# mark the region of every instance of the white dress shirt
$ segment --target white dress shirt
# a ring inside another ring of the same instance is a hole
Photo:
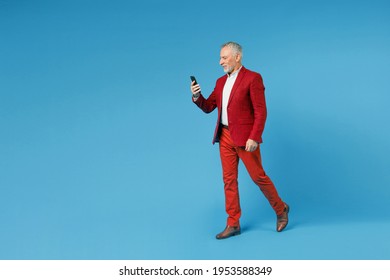
[[[228,126],[228,120],[227,107],[230,96],[232,89],[237,77],[240,70],[241,70],[242,66],[238,69],[238,70],[234,72],[229,75],[229,73],[226,82],[223,89],[222,106],[221,123],[224,125]]]

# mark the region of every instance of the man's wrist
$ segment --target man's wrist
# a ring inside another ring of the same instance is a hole
[[[192,95],[193,99],[195,99],[195,100],[199,98],[200,94],[201,93],[196,93]]]

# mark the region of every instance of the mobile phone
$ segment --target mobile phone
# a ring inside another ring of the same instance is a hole
[[[191,81],[195,83],[193,84],[196,85],[198,84],[196,79],[195,76],[190,76]],[[196,95],[200,94],[202,92],[199,91]]]
[[[193,84],[196,85],[197,85],[197,81],[195,77],[196,76],[190,76],[191,81],[196,83]]]

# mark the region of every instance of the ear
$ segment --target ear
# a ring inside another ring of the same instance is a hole
[[[241,54],[239,53],[237,53],[235,59],[236,63],[237,62],[241,61]]]

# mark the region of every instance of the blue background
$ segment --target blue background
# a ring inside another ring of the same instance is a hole
[[[390,71],[390,5],[388,1],[207,1],[91,1],[2,1],[0,6],[0,259],[390,259],[390,189],[389,75]],[[196,76],[206,96],[212,91],[216,79],[224,73],[218,63],[220,44],[231,40],[241,43],[244,48],[244,66],[262,74],[265,82],[268,116],[262,149],[264,167],[276,185],[280,194],[291,206],[290,224],[284,233],[275,233],[275,214],[241,165],[239,178],[242,209],[242,235],[223,241],[215,241],[215,234],[224,228],[226,219],[218,147],[211,145],[216,116],[203,114],[190,100],[189,75]]]

